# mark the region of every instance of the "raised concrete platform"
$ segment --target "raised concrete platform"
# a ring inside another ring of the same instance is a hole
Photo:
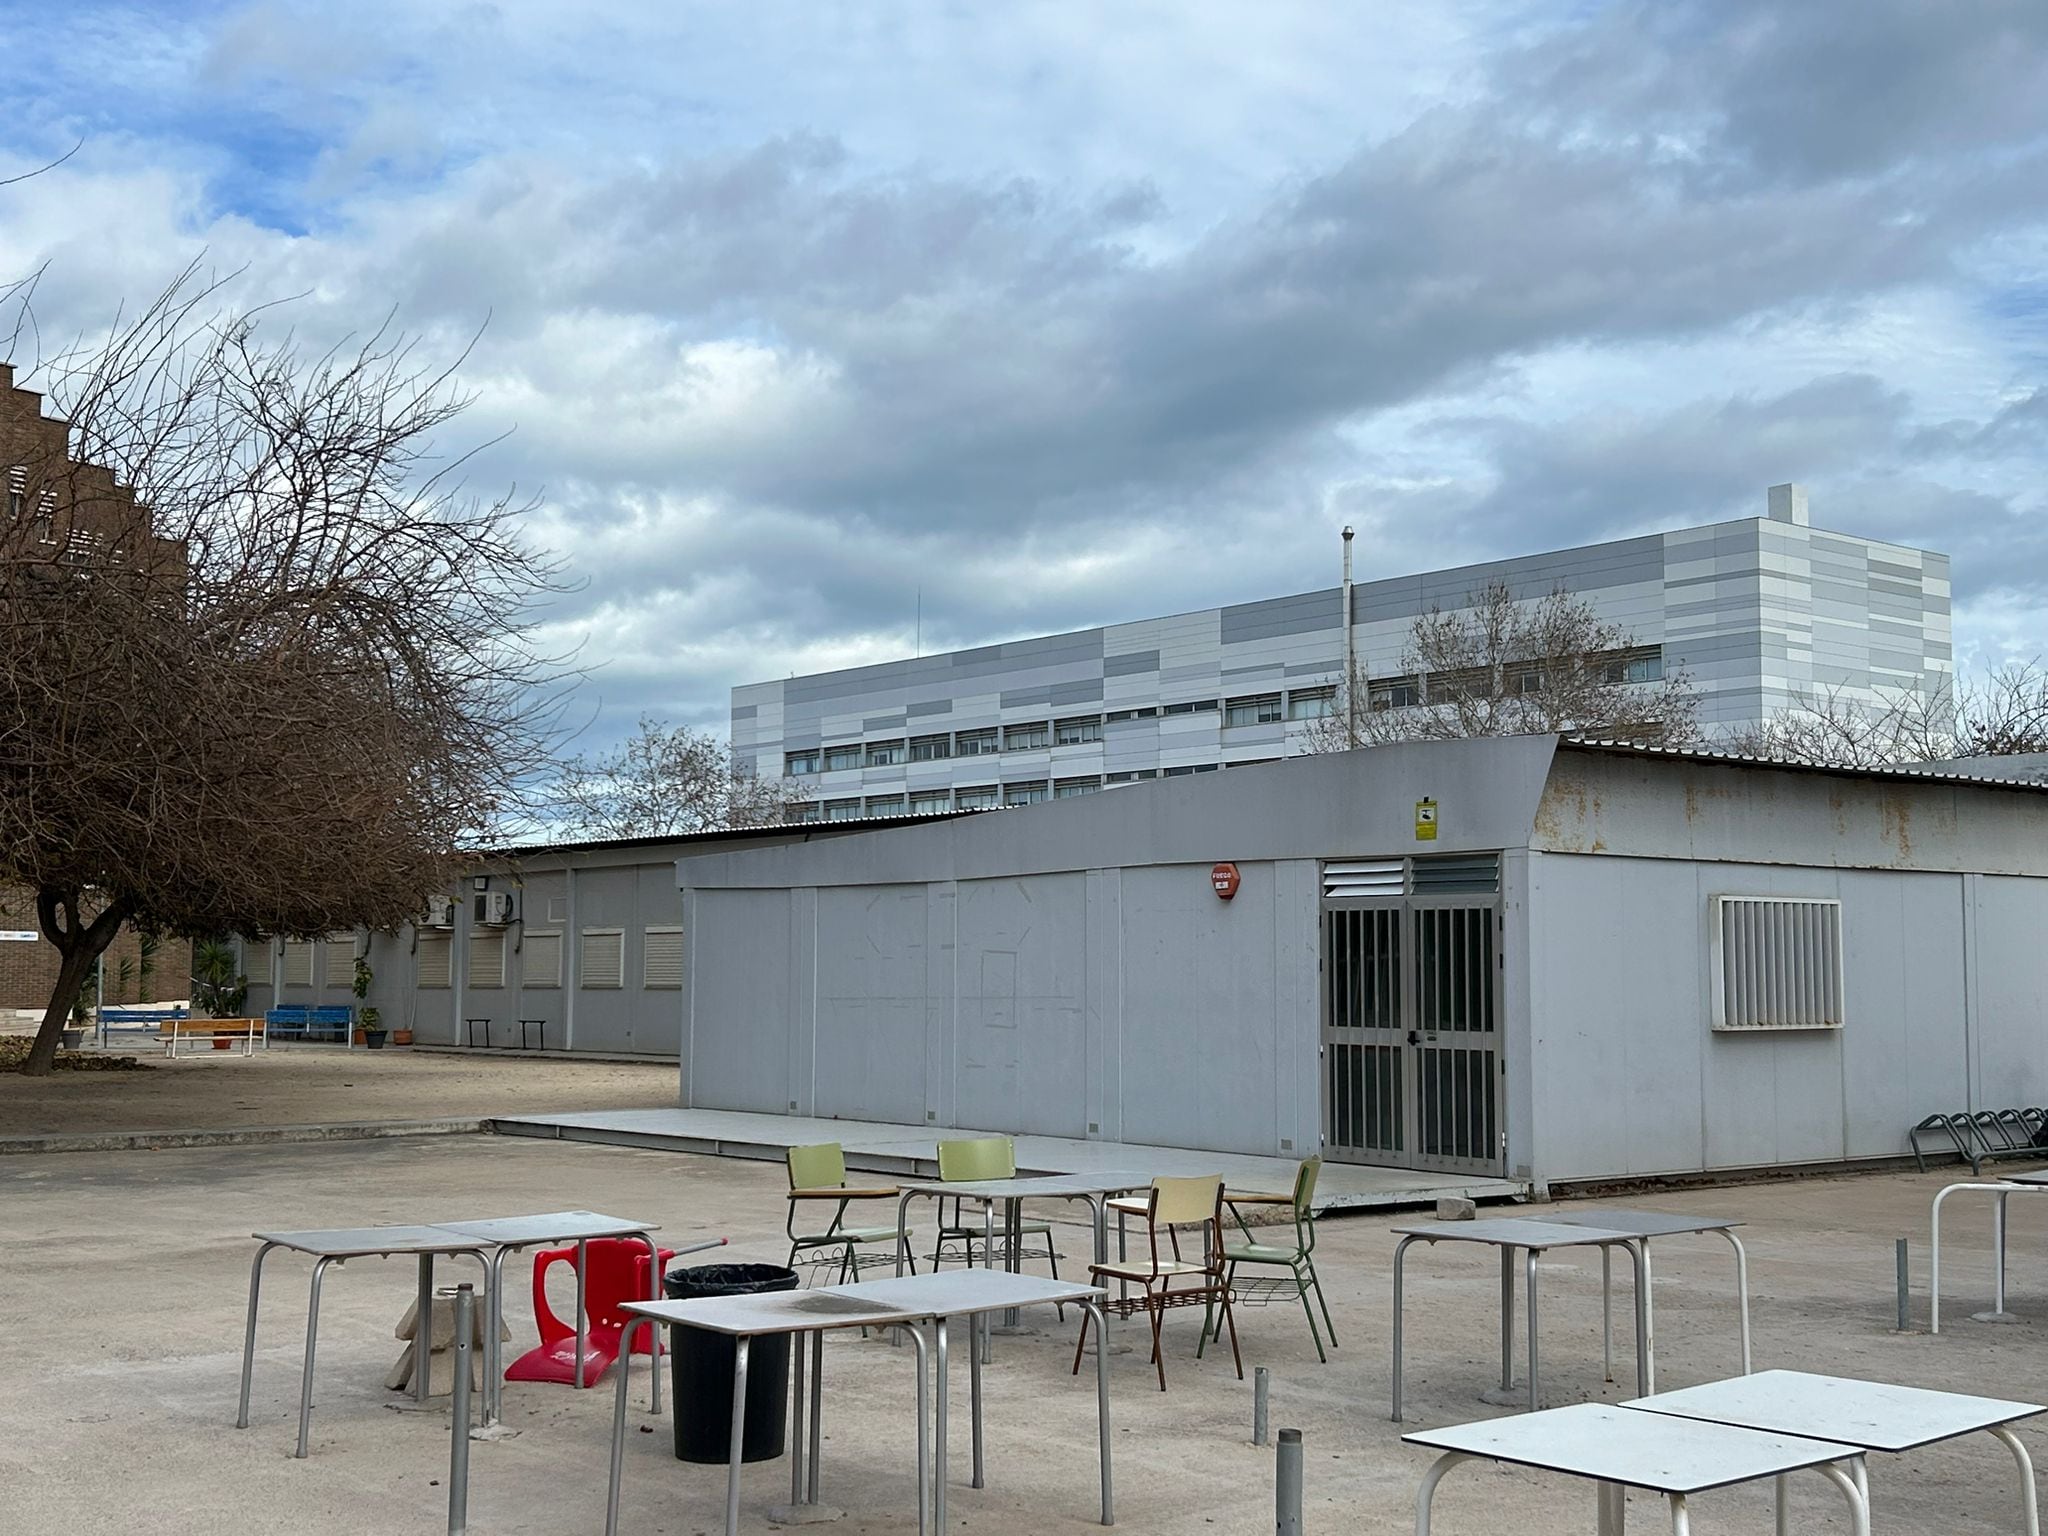
[[[836,1141],[842,1144],[850,1167],[898,1176],[936,1177],[935,1142],[941,1136],[977,1134],[935,1127],[719,1110],[667,1108],[495,1117],[488,1124],[498,1134],[581,1141],[781,1162],[788,1146]],[[1169,1175],[1222,1173],[1233,1188],[1285,1190],[1296,1168],[1293,1159],[1102,1141],[1025,1135],[1014,1138],[1020,1173],[1124,1171]],[[1530,1186],[1521,1181],[1326,1162],[1318,1186],[1317,1209],[1379,1209],[1427,1205],[1446,1195],[1497,1202],[1526,1197]]]

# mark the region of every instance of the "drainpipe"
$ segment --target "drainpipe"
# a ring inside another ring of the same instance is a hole
[[[577,871],[573,858],[565,861],[565,904],[563,976],[564,1032],[564,1051],[573,1051],[575,1044],[576,999],[580,980],[580,946],[576,895],[577,887]]]
[[[1343,688],[1346,706],[1346,746],[1358,746],[1357,715],[1357,672],[1353,615],[1353,551],[1354,529],[1347,524],[1342,531],[1342,624],[1344,647],[1344,665]]]

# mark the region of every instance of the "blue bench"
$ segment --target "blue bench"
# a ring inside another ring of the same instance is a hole
[[[149,1007],[133,1006],[107,1006],[99,1009],[98,1017],[101,1024],[110,1027],[135,1026],[155,1027],[168,1020],[183,1019],[190,1017],[188,1008],[181,1006]]]
[[[266,1036],[333,1039],[349,1042],[354,1023],[354,1009],[346,1005],[284,1005],[267,1010],[265,1018]]]

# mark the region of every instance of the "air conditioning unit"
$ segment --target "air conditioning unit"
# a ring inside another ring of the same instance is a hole
[[[484,892],[476,894],[474,905],[474,920],[482,926],[505,926],[514,920],[514,895],[509,892]]]
[[[429,895],[421,925],[432,928],[453,928],[455,919],[456,898],[446,895]]]

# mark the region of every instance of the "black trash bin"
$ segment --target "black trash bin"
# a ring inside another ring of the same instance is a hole
[[[670,1328],[675,1457],[689,1462],[723,1464],[729,1461],[735,1338],[679,1324]],[[781,1334],[756,1337],[750,1344],[742,1436],[742,1461],[751,1462],[780,1458],[786,1447],[791,1335]],[[664,1275],[665,1291],[669,1299],[690,1299],[797,1289],[800,1276],[786,1267],[764,1264],[730,1263],[681,1268]]]

